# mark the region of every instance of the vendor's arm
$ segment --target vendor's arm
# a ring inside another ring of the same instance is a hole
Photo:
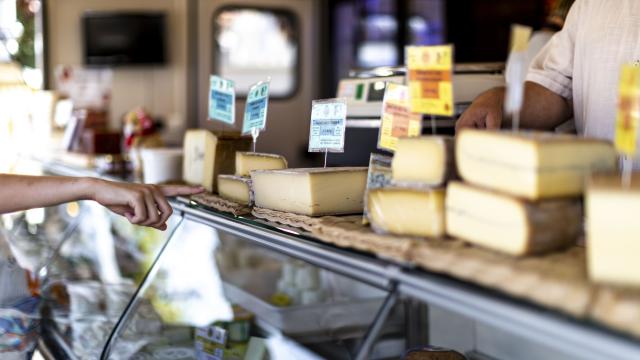
[[[558,126],[571,117],[572,109],[566,99],[537,83],[527,81],[525,85],[525,100],[520,115],[520,126],[523,128],[549,130]],[[479,96],[462,115],[456,124],[456,131],[465,128],[479,128],[496,129],[510,125],[509,119],[504,118],[503,110],[505,87],[499,87],[487,91]]]
[[[551,130],[572,117],[574,50],[579,21],[584,2],[583,0],[577,0],[569,12],[563,29],[554,35],[533,61],[529,69],[525,86],[524,101],[520,115],[520,124],[522,128],[543,129]],[[504,88],[495,88],[480,95],[460,118],[455,126],[457,130],[467,127],[484,128],[495,128],[506,127],[510,125],[503,115]]]
[[[8,175],[0,174],[0,214],[34,208],[51,206],[77,200],[93,200],[108,208],[112,211],[127,218],[131,223],[141,225],[153,227],[162,230],[166,229],[166,222],[172,212],[171,207],[165,198],[169,196],[188,195],[203,192],[202,188],[186,186],[160,186],[112,182],[93,178]]]

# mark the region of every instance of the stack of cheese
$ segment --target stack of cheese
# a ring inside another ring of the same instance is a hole
[[[586,212],[587,254],[589,275],[591,279],[599,283],[607,283],[619,285],[640,287],[640,266],[637,262],[640,258],[640,174],[635,173],[627,184],[618,174],[598,174],[593,176],[589,182],[586,194]]]
[[[400,235],[427,237],[442,237],[445,233],[445,225],[444,204],[445,192],[444,185],[455,174],[455,167],[453,155],[453,137],[426,136],[399,139],[396,151],[392,163],[392,186],[383,188],[374,189],[367,191],[367,215],[373,229],[378,232]]]
[[[310,216],[355,214],[362,213],[363,207],[363,198],[366,185],[367,167],[337,167],[335,168],[305,168],[274,170],[257,170],[250,172],[255,196],[255,205],[262,208]]]
[[[472,243],[513,255],[522,255],[542,253],[568,246],[575,242],[580,233],[582,222],[581,196],[585,187],[585,180],[592,171],[610,171],[616,168],[617,156],[613,146],[607,142],[567,135],[535,132],[520,133],[476,130],[464,130],[458,135],[456,143],[456,158],[459,174],[466,183],[453,182],[448,185],[446,204],[447,233]]]
[[[245,151],[249,149],[251,145],[251,138],[244,138],[236,136],[226,135],[217,135],[205,129],[195,129],[186,131],[184,142],[183,179],[186,183],[193,185],[199,185],[204,187],[210,192],[216,192],[216,181],[218,174],[227,173],[233,173],[235,162],[235,155],[236,151]]]
[[[226,175],[224,174],[218,175],[218,193],[223,198],[241,204],[251,206],[253,205],[254,194],[250,175],[251,171],[257,170],[280,169],[287,169],[287,161],[283,156],[272,154],[249,152],[236,152],[235,163],[235,175]]]

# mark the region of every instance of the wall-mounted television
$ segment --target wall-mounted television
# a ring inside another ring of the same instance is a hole
[[[148,12],[86,12],[82,18],[82,28],[84,47],[84,64],[98,66],[137,65],[161,65],[166,63],[166,17],[165,13]]]

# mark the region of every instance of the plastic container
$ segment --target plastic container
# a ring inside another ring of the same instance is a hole
[[[145,183],[156,184],[181,180],[182,176],[182,166],[183,150],[180,148],[144,148],[140,150],[143,166],[143,177]]]

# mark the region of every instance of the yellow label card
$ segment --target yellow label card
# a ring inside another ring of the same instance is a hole
[[[531,36],[532,31],[532,27],[517,24],[511,25],[511,43],[510,52],[522,52],[527,51],[529,40]]]
[[[383,106],[378,144],[378,148],[390,151],[396,151],[398,138],[418,136],[421,134],[422,126],[422,114],[411,113],[409,97],[409,90],[407,86],[392,83],[388,83],[383,100]]]
[[[453,45],[443,45],[441,46],[406,46],[407,82],[410,92],[410,106],[412,112],[430,115],[454,116],[454,107],[452,77],[453,59]]]
[[[615,145],[617,150],[621,153],[631,157],[635,155],[638,129],[638,125],[640,118],[640,68],[629,64],[622,66],[619,87],[619,96],[618,107],[615,125]]]

